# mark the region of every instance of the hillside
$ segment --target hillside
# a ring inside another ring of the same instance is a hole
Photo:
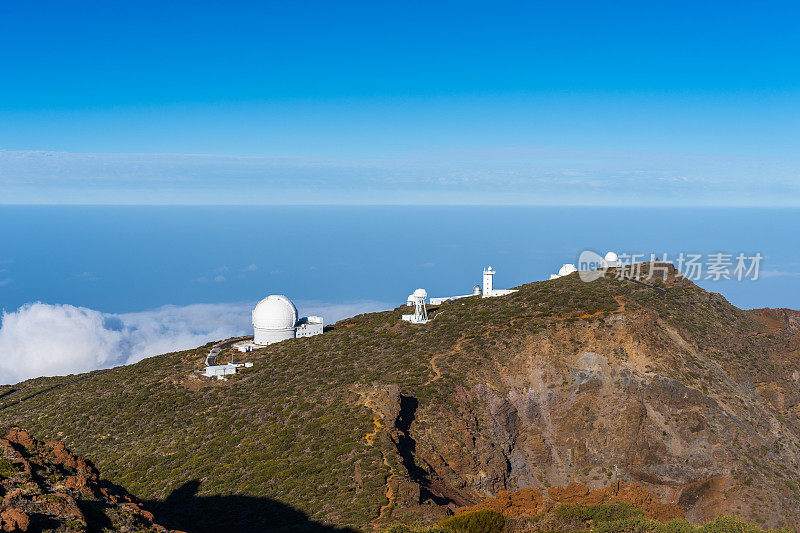
[[[3,531],[67,533],[96,532],[183,533],[178,531],[170,531],[153,522],[153,516],[123,489],[101,479],[98,471],[90,461],[75,455],[57,441],[41,442],[24,430],[13,428],[0,441],[0,527]]]
[[[324,335],[282,342],[247,356],[256,364],[227,382],[206,382],[190,376],[201,366],[208,347],[159,356],[100,374],[31,380],[0,390],[0,423],[20,425],[48,439],[60,439],[77,452],[93,458],[108,478],[144,500],[164,526],[189,531],[217,531],[233,525],[241,530],[319,528],[324,524],[363,529],[412,520],[437,521],[455,507],[476,504],[482,497],[525,487],[543,489],[576,481],[598,490],[612,483],[616,464],[620,480],[640,482],[660,501],[681,505],[690,521],[702,522],[721,514],[737,515],[768,526],[800,524],[800,414],[798,384],[800,377],[800,313],[786,310],[743,311],[686,280],[669,278],[664,296],[645,286],[609,278],[583,284],[575,274],[557,280],[527,284],[511,295],[492,299],[467,298],[430,311],[435,320],[421,327],[399,321],[404,308],[342,320]]]

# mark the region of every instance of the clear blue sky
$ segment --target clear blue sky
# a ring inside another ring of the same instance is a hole
[[[24,2],[0,3],[0,151],[0,202],[238,202],[230,190],[248,191],[247,199],[256,203],[403,201],[434,195],[450,203],[572,203],[611,202],[626,190],[622,203],[661,204],[798,204],[800,136],[800,7],[790,2],[316,2]],[[75,154],[200,154],[230,157],[207,164],[187,157],[127,159],[109,155],[86,157]]]

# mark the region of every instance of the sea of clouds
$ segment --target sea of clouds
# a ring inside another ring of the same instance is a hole
[[[55,305],[37,302],[27,304],[11,312],[3,312],[0,324],[0,383],[14,383],[34,377],[64,375],[133,363],[150,356],[197,347],[210,341],[248,334],[252,334],[251,317],[252,303],[195,304],[184,306],[169,305],[148,311],[119,314],[104,313],[93,309],[62,304]],[[302,315],[322,315],[328,324],[357,314],[390,308],[389,304],[372,301],[359,301],[350,303],[296,302]]]

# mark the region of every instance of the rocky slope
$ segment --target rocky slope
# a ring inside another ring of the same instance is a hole
[[[91,462],[73,454],[59,441],[42,442],[35,439],[26,431],[14,428],[0,442],[0,527],[1,531],[38,532],[139,532],[168,533],[166,528],[153,523],[153,515],[142,508],[141,503],[121,489],[101,480],[98,472]]]
[[[436,318],[424,327],[399,321],[403,309],[358,316],[341,322],[324,335],[276,344],[249,356],[256,365],[227,382],[207,382],[193,377],[208,348],[163,355],[97,375],[31,380],[0,391],[0,422],[21,424],[95,458],[109,477],[149,503],[166,526],[193,531],[215,531],[216,512],[200,513],[201,521],[185,519],[201,510],[234,507],[239,529],[260,527],[257,509],[270,509],[275,530],[333,524],[369,530],[399,520],[437,520],[461,506],[472,505],[503,490],[538,489],[577,481],[596,491],[611,484],[615,466],[622,481],[642,483],[659,501],[682,506],[689,521],[702,522],[724,513],[771,525],[800,524],[800,406],[800,335],[797,312],[785,310],[741,311],[717,294],[707,292],[671,272],[661,291],[611,277],[583,284],[576,275],[525,285],[512,295],[489,299],[471,298],[447,304],[430,313]]]

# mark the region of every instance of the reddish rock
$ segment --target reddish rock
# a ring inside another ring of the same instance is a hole
[[[552,487],[548,490],[548,494],[551,499],[559,503],[571,503],[575,502],[589,494],[589,488],[585,485],[573,482],[564,487]]]
[[[30,527],[29,515],[35,514],[60,525],[54,528],[60,531],[71,528],[78,524],[91,528],[99,529],[98,524],[90,524],[82,512],[78,501],[101,500],[104,507],[110,509],[124,505],[147,524],[140,530],[155,533],[166,533],[167,529],[153,523],[154,515],[142,508],[140,503],[123,490],[101,487],[99,473],[92,462],[74,454],[58,441],[44,443],[33,438],[27,431],[15,428],[10,430],[6,438],[0,438],[0,453],[14,464],[21,464],[23,470],[30,474],[35,471],[37,475],[16,475],[0,479],[0,494],[4,494],[0,508],[0,530],[5,531],[28,531]],[[128,528],[129,524],[123,520],[120,524],[112,522],[123,516],[130,518],[130,513],[116,514],[106,514],[102,527],[108,527],[109,521],[113,530]]]
[[[0,519],[2,522],[3,531],[12,532],[18,531],[25,532],[29,530],[30,520],[27,514],[20,509],[12,508],[11,509],[7,509],[0,512]]]
[[[78,465],[77,457],[66,449],[63,443],[59,442],[51,442],[52,446],[51,450],[54,457],[54,463],[63,465],[68,468],[77,469]]]
[[[25,430],[17,428],[12,428],[8,433],[6,437],[9,441],[18,444],[24,448],[30,448],[36,444],[36,440]]]
[[[3,498],[2,502],[2,506],[5,507],[9,506],[12,501],[20,496],[22,492],[21,488],[17,488],[9,491]]]

